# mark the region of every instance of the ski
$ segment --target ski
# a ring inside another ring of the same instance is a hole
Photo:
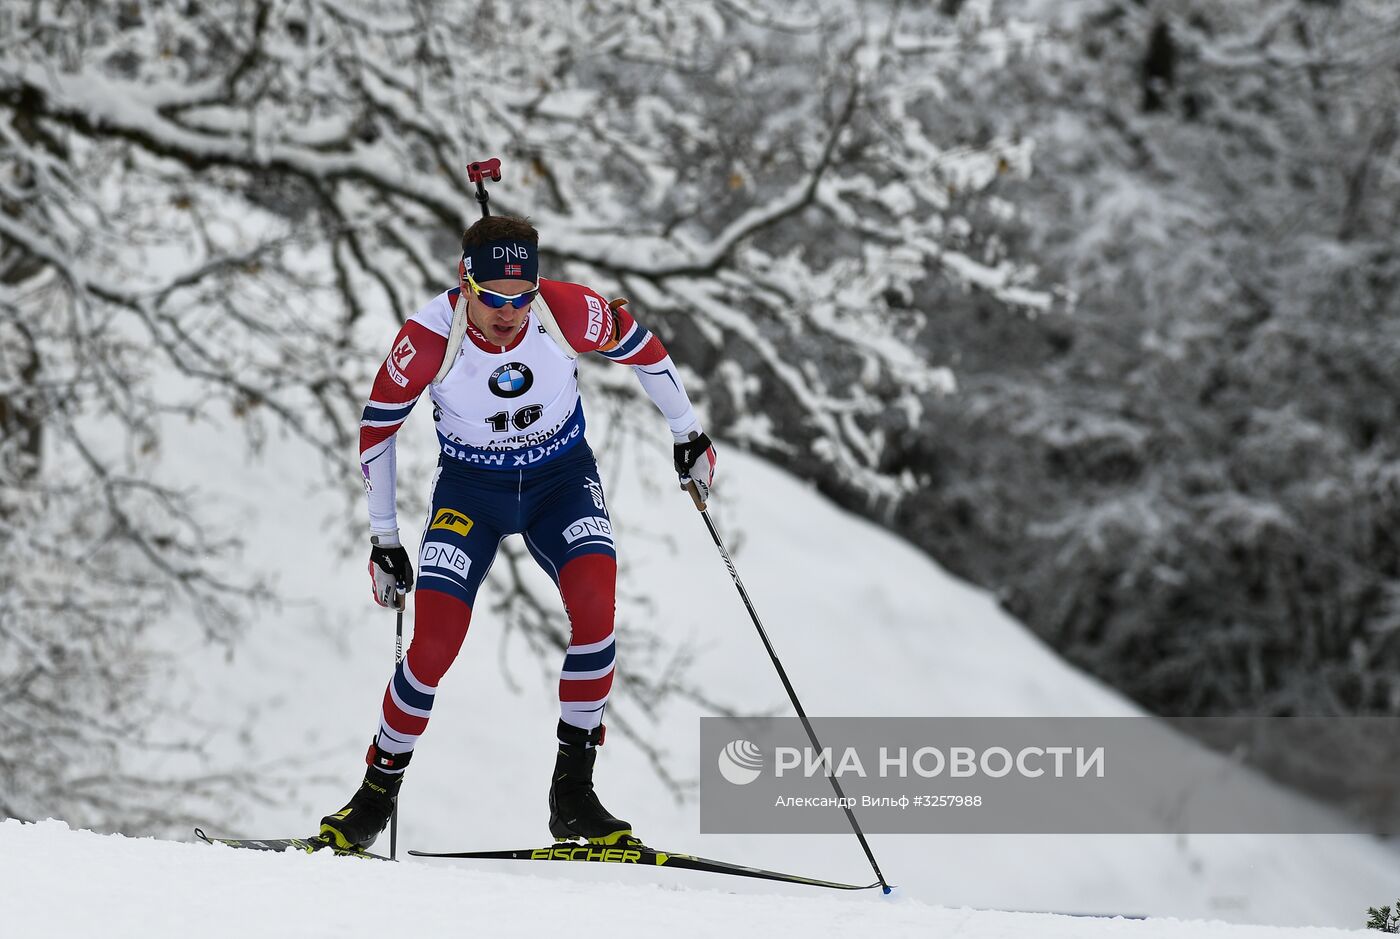
[[[209,844],[220,844],[235,848],[274,852],[282,852],[290,850],[312,853],[329,848],[335,855],[389,861],[393,859],[360,849],[343,849],[332,846],[330,842],[318,836],[313,838],[239,839],[211,838],[200,828],[195,828],[194,832],[199,839]]]
[[[419,857],[608,863],[675,868],[842,890],[862,890],[880,887],[878,882],[866,885],[856,885],[824,880],[740,865],[683,854],[659,851],[638,843],[610,846],[565,842],[546,847],[531,849],[437,853],[411,850],[407,854]]]

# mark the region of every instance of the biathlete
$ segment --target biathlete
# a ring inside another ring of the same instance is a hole
[[[371,543],[369,569],[377,603],[402,611],[415,584],[414,568],[400,540],[396,509],[396,433],[425,389],[430,394],[441,453],[433,484],[430,516],[419,551],[413,638],[386,689],[364,779],[346,806],[322,819],[321,835],[340,848],[368,847],[387,825],[415,747],[430,718],[438,685],[463,645],[479,587],[505,535],[520,533],[530,553],[558,587],[572,629],[560,676],[556,763],[547,798],[552,836],[612,845],[632,838],[631,825],[605,809],[594,791],[593,770],[616,666],[614,634],[616,565],[612,528],[597,464],[586,439],[575,358],[589,352],[632,367],[646,393],[665,416],[673,435],[675,468],[683,485],[693,482],[702,501],[714,480],[715,453],[697,418],[677,369],[659,339],[633,320],[621,301],[609,302],[587,286],[538,278],[538,232],[525,220],[507,216],[486,216],[464,232],[457,286],[435,297],[404,324],[376,375],[360,429],[361,464],[368,498]]]

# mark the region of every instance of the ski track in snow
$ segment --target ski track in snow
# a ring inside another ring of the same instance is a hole
[[[8,819],[0,824],[1,935],[20,937],[154,937],[199,935],[203,939],[249,936],[349,937],[385,935],[531,937],[563,930],[574,939],[644,935],[675,937],[750,936],[933,936],[962,939],[1093,939],[1099,937],[1222,939],[1308,939],[1356,934],[1336,929],[1247,926],[1162,919],[1140,921],[935,907],[897,894],[888,898],[874,892],[857,896],[736,894],[696,884],[680,888],[681,873],[651,885],[616,877],[590,884],[526,874],[469,871],[418,860],[396,865],[318,855],[278,854],[71,831],[59,821],[25,825]]]

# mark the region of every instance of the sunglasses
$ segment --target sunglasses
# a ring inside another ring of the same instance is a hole
[[[465,274],[467,282],[480,301],[490,309],[500,309],[510,304],[516,309],[524,309],[532,303],[539,291],[538,285],[526,291],[511,295],[502,294],[485,288],[476,283],[470,274]]]

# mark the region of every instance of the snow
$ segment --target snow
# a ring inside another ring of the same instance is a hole
[[[260,908],[303,924],[375,920],[375,911],[350,901],[373,892],[434,925],[455,922],[511,933],[530,915],[586,918],[594,898],[615,931],[618,916],[654,917],[683,932],[784,922],[825,935],[856,918],[912,932],[996,936],[1028,928],[1021,918],[926,906],[1116,913],[1283,925],[1356,926],[1367,906],[1389,902],[1400,880],[1400,859],[1388,846],[1360,836],[870,836],[882,868],[912,906],[881,906],[878,898],[813,896],[813,889],[659,871],[616,872],[591,865],[560,865],[531,873],[508,862],[410,861],[392,869],[335,859],[244,856],[206,846],[158,845],[0,827],[0,857],[27,856],[29,839],[42,839],[45,851],[121,858],[93,875],[113,921],[137,915],[150,888],[123,886],[128,873],[148,885],[177,868],[192,880],[169,886],[171,922],[189,922],[201,890],[222,900],[256,891]],[[182,428],[182,450],[166,469],[176,477],[201,479],[249,548],[246,562],[286,596],[228,656],[176,619],[163,626],[163,640],[184,666],[169,678],[169,737],[202,737],[214,756],[205,773],[253,768],[265,782],[216,835],[270,837],[310,833],[321,815],[342,805],[357,783],[394,652],[393,618],[369,601],[358,541],[344,558],[344,499],[320,485],[315,452],[286,440],[269,440],[264,462],[239,462],[214,429]],[[813,715],[1119,715],[1138,713],[1130,702],[1069,666],[998,607],[994,598],[957,580],[900,539],[833,506],[802,482],[720,441],[719,478],[710,510],[805,707]],[[690,499],[673,488],[665,424],[644,399],[626,407],[625,420],[654,429],[655,446],[604,452],[610,421],[589,390],[601,375],[584,369],[591,439],[599,451],[622,558],[618,680],[610,724],[625,719],[655,745],[682,781],[697,778],[700,705],[675,700],[646,715],[626,693],[634,670],[667,660],[637,647],[628,624],[647,624],[693,660],[686,680],[741,713],[790,713],[782,689]],[[440,851],[535,846],[546,841],[544,805],[557,709],[557,661],[539,662],[493,610],[500,564],[483,591],[463,652],[441,686],[432,724],[410,767],[401,805],[400,847]],[[598,764],[599,792],[651,843],[663,848],[847,882],[869,882],[869,868],[852,836],[701,835],[693,793],[679,801],[652,770],[647,755],[614,728]],[[401,435],[401,518],[420,515],[434,454],[429,409],[419,407]],[[1096,929],[1138,929],[1141,935],[1215,935],[1217,928],[1046,919],[1035,935],[1080,935]],[[543,574],[531,573],[545,603],[557,603]],[[62,912],[80,923],[79,902]]]
[[[751,936],[957,936],[961,939],[1092,939],[1098,937],[1225,939],[1319,939],[1354,934],[1334,929],[1235,926],[1216,922],[1106,919],[937,907],[904,897],[878,894],[781,896],[727,893],[712,883],[681,885],[680,877],[653,885],[613,871],[595,883],[575,883],[531,874],[466,870],[427,862],[391,864],[324,855],[277,854],[74,832],[58,821],[27,825],[9,819],[0,824],[0,880],[5,886],[4,920],[6,935],[55,937],[104,936],[110,939],[197,935],[207,939],[255,934],[341,937],[380,936],[406,930],[421,936],[484,935],[505,939],[559,929],[578,939],[657,933],[672,937]]]

